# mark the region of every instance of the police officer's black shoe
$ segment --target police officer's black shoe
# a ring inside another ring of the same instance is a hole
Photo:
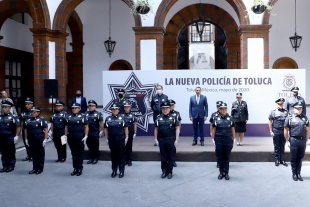
[[[279,160],[276,160],[275,162],[275,166],[279,166]]]
[[[128,163],[128,166],[132,166],[132,162],[130,161],[126,162]]]
[[[98,163],[98,159],[94,159],[92,163],[93,164],[97,164]]]
[[[169,173],[167,176],[168,179],[171,179],[172,177],[172,173]]]
[[[42,170],[37,170],[35,174],[37,174],[37,175],[42,173],[44,171]]]
[[[78,170],[76,169],[75,168],[71,174],[71,176],[73,176],[77,174]]]
[[[29,161],[31,158],[28,156],[21,161]]]
[[[175,161],[173,164],[173,167],[177,167],[177,165]]]
[[[33,170],[29,171],[29,174],[33,174],[37,172],[37,170]]]
[[[8,172],[12,172],[14,169],[14,167],[11,167],[7,168],[5,172],[8,173]]]
[[[230,177],[227,173],[225,176],[225,180],[230,180]]]
[[[125,177],[124,176],[124,172],[120,172],[119,174],[119,178]]]
[[[288,167],[288,164],[284,161],[279,162],[283,165],[283,166]]]
[[[201,142],[201,146],[204,146],[204,142]]]
[[[7,168],[5,168],[5,167],[1,169],[0,172],[1,173],[6,172]]]
[[[162,179],[166,178],[167,174],[166,173],[162,173],[161,177]]]
[[[220,180],[224,178],[222,177],[224,177],[222,173],[221,172],[218,176],[219,181]]]
[[[33,158],[29,158],[29,160],[27,161],[32,162],[33,160]]]
[[[293,174],[292,177],[294,181],[298,181],[298,178],[296,174]]]
[[[62,160],[58,159],[56,160],[54,161],[56,162],[60,162]]]
[[[156,142],[155,144],[154,142],[154,146],[157,146]]]
[[[299,181],[303,181],[303,179],[299,173],[297,176],[297,177]]]
[[[197,145],[197,141],[193,141],[192,146]]]
[[[87,164],[91,164],[93,161],[91,158],[87,163]]]
[[[64,159],[61,159],[60,162],[62,163],[66,161],[65,157]]]
[[[78,176],[80,176],[82,174],[82,170],[78,170],[76,174]]]
[[[112,178],[115,178],[117,174],[116,170],[115,172],[114,170],[111,175]]]

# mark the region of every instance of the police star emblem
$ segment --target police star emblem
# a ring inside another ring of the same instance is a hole
[[[111,99],[107,105],[103,109],[104,113],[111,114],[111,107],[113,104],[114,100],[118,99],[118,89],[125,89],[126,92],[125,97],[131,106],[131,110],[132,114],[136,116],[137,126],[139,128],[146,132],[148,131],[149,117],[153,116],[153,112],[151,108],[151,102],[152,98],[155,94],[157,84],[142,84],[137,76],[132,72],[127,79],[124,84],[108,84],[109,92],[110,90]]]

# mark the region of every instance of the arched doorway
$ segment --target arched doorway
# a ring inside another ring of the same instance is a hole
[[[133,70],[133,68],[129,62],[125,60],[119,60],[115,61],[111,64],[109,69],[110,71],[115,70]]]
[[[275,69],[298,69],[298,65],[295,60],[291,59],[293,58],[286,57],[282,57],[278,59],[274,62],[274,63],[272,68]]]
[[[174,15],[170,20],[166,28],[166,32],[164,38],[164,42],[163,46],[164,50],[164,69],[177,69],[177,52],[178,42],[182,32],[188,28],[188,26],[192,24],[198,20],[200,15],[201,15],[210,23],[214,25],[219,28],[224,34],[226,38],[225,43],[227,47],[227,68],[233,69],[240,68],[239,53],[240,55],[240,42],[239,29],[237,24],[231,15],[224,10],[214,5],[208,4],[195,4],[184,8]]]

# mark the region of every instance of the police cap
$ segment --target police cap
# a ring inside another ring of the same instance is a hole
[[[80,104],[78,103],[73,103],[71,107],[74,108],[80,108]]]
[[[236,93],[236,97],[242,97],[242,93]]]
[[[26,97],[25,99],[25,103],[32,103],[33,105],[33,99],[29,97]]]
[[[118,93],[125,93],[125,90],[123,89],[118,89],[118,91],[117,89]]]
[[[65,104],[59,100],[57,100],[55,104],[57,106],[64,106]]]
[[[4,107],[6,106],[10,107],[14,106],[14,104],[7,100],[3,100],[1,103],[3,108]]]
[[[227,104],[226,103],[222,103],[218,106],[221,108],[227,108]]]
[[[223,102],[221,101],[217,101],[216,104],[216,106],[220,106]]]
[[[299,91],[299,88],[298,87],[294,87],[290,90],[293,91]]]
[[[276,100],[275,103],[279,104],[283,104],[285,101],[285,99],[284,98],[280,98]]]
[[[292,106],[295,108],[302,108],[303,107],[302,102],[299,101],[297,102]]]
[[[170,103],[168,102],[165,102],[161,103],[161,108],[170,108]]]
[[[36,106],[34,106],[31,108],[31,112],[40,112],[40,107]]]
[[[131,105],[129,101],[125,101],[125,103],[123,104],[126,108],[126,106],[131,106]]]
[[[111,109],[119,109],[119,105],[117,103],[113,103],[113,106],[112,104]]]
[[[170,99],[168,101],[170,104],[171,105],[177,104],[176,103],[174,100]]]
[[[97,103],[93,100],[89,100],[88,102],[88,106],[93,106],[93,105],[97,106]]]

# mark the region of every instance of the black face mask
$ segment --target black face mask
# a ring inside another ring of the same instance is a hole
[[[81,97],[81,94],[76,94],[77,97]]]
[[[298,95],[298,92],[293,92],[293,95],[296,96]]]
[[[123,94],[118,94],[119,98],[123,99],[121,98],[123,98]]]

